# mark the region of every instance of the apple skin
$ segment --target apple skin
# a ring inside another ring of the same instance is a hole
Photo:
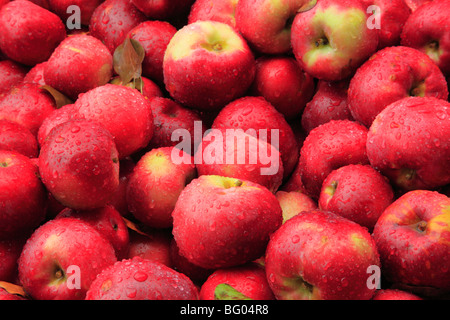
[[[109,82],[112,76],[113,70],[113,58],[107,47],[98,39],[90,35],[84,34],[78,34],[66,38],[54,51],[44,67],[44,77],[46,84],[61,92],[73,100],[77,99],[79,94],[86,92],[96,87],[101,86]]]
[[[16,86],[12,87],[8,93],[0,100],[0,119],[8,120],[19,124],[30,130],[32,134],[36,136],[41,125],[45,118],[55,111],[56,105],[54,100],[48,92],[39,88],[39,85],[31,83],[21,83]]]
[[[188,164],[182,163],[178,164],[172,161],[172,153],[174,147],[155,148],[143,155],[137,163],[129,179],[126,192],[126,197],[129,210],[138,221],[147,226],[155,228],[171,228],[173,223],[172,212],[180,194],[187,184],[198,175],[193,160]]]
[[[270,236],[282,224],[282,215],[281,208],[275,196],[266,188],[254,183],[237,179],[218,176],[209,176],[203,175],[194,180],[183,189],[172,214],[173,220],[173,234],[181,255],[187,258],[190,262],[207,269],[230,267],[249,262],[262,256]]]
[[[380,10],[379,23],[379,41],[377,51],[386,47],[396,46],[400,45],[402,30],[406,21],[411,14],[411,10],[404,0],[363,0],[363,5],[367,8],[372,5],[378,6]]]
[[[297,174],[299,174],[307,194],[314,199],[318,200],[323,182],[331,171],[343,166],[350,164],[369,164],[366,149],[366,144],[368,129],[359,123],[354,121],[346,120],[333,120],[312,130],[306,138],[300,152]]]
[[[290,21],[301,11],[307,11],[316,5],[317,0],[300,0],[288,1],[284,0],[280,1],[266,0],[239,0],[236,6],[235,16],[236,22],[236,27],[239,31],[249,43],[254,50],[264,54],[285,54],[290,52],[291,48],[291,25]]]
[[[47,62],[45,61],[34,66],[28,71],[23,79],[23,82],[31,83],[35,83],[42,86],[46,84],[45,82],[44,75],[44,69]]]
[[[420,297],[413,293],[397,289],[381,289],[376,291],[371,300],[422,300],[424,299]]]
[[[450,134],[450,103],[444,100],[435,98],[409,97],[395,102],[386,107],[375,119],[369,131],[367,141],[367,155],[372,166],[390,179],[391,183],[402,190],[427,189],[435,189],[450,183],[450,169],[448,165],[450,158],[450,143],[448,138]]]
[[[95,37],[102,41],[112,54],[119,45],[123,43],[129,31],[139,24],[147,20],[144,14],[140,11],[128,0],[106,0],[96,7],[92,14],[89,24],[89,29],[90,35]]]
[[[18,266],[17,261],[22,251],[24,245],[29,236],[28,233],[26,236],[8,239],[9,240],[0,240],[0,265],[2,266],[0,270],[0,280],[11,283],[18,283]]]
[[[254,81],[250,89],[250,95],[262,96],[276,108],[287,119],[292,119],[301,114],[305,107],[307,102],[313,97],[315,85],[313,77],[302,70],[297,62],[293,57],[287,56],[261,56],[256,61],[256,72]]]
[[[60,203],[69,208],[81,210],[90,210],[102,207],[108,203],[119,187],[119,168],[118,153],[112,136],[106,129],[97,123],[85,120],[71,120],[56,126],[50,133],[41,148],[39,159],[39,170],[42,180],[47,188]]]
[[[306,105],[301,116],[301,121],[302,127],[307,134],[313,129],[332,120],[354,120],[348,107],[347,100],[347,95],[349,84],[349,79],[339,81],[330,81],[318,80],[316,90],[312,98]]]
[[[389,282],[409,286],[416,292],[421,288],[425,287],[440,291],[448,292],[450,288],[450,278],[448,270],[450,263],[450,248],[449,244],[450,236],[450,198],[435,191],[425,190],[415,190],[406,193],[387,208],[379,219],[373,231],[373,237],[376,242],[380,255],[383,268],[383,274]]]
[[[186,275],[196,284],[200,286],[207,279],[209,275],[213,273],[215,269],[204,268],[190,262],[187,258],[180,254],[178,246],[172,235],[172,239],[170,245],[170,258],[173,268],[177,271]]]
[[[191,139],[191,150],[190,154],[193,156],[196,140],[191,138],[195,136],[194,125],[194,121],[203,121],[196,110],[185,107],[173,99],[165,97],[156,97],[149,100],[154,118],[154,132],[151,140],[148,146],[150,148],[155,148],[175,146],[181,142],[172,139],[172,135],[175,130],[184,129],[189,132]],[[206,125],[202,123],[202,137],[206,129]],[[189,150],[183,150],[187,152]]]
[[[95,9],[101,4],[102,4],[103,0],[48,0],[48,5],[49,3],[50,10],[59,16],[64,23],[73,13],[67,11],[68,7],[72,5],[77,5],[80,9],[80,18],[82,26],[88,26],[92,15]]]
[[[33,230],[45,219],[47,194],[44,186],[38,176],[38,169],[31,159],[21,154],[14,151],[0,150],[0,179],[2,191],[0,197],[0,239],[9,239],[26,235]]]
[[[27,300],[26,298],[16,294],[10,293],[5,289],[4,288],[0,288],[0,300],[5,301],[25,300]]]
[[[228,268],[218,269],[213,272],[202,285],[199,292],[199,300],[217,300],[218,298],[215,293],[217,286],[221,284],[227,284],[244,296],[253,300],[274,300],[275,298],[268,284],[264,268],[256,263],[252,262],[247,264]]]
[[[359,66],[363,63],[378,49],[378,28],[368,28],[366,23],[368,18],[365,7],[360,0],[320,0],[311,10],[297,14],[294,19],[291,29],[291,37],[292,51],[303,70],[316,78],[329,81],[336,81],[351,77]]]
[[[253,53],[246,42],[238,32],[227,24],[214,21],[197,21],[178,30],[169,43],[163,59],[163,70],[165,86],[172,98],[189,107],[204,111],[216,111],[237,98],[243,96],[253,81],[255,73],[255,59]]]
[[[131,259],[124,259],[107,268],[100,273],[89,289],[86,295],[86,300],[198,300],[198,290],[191,280],[186,276],[160,263],[144,259],[137,256]]]
[[[3,150],[15,151],[26,156],[30,158],[34,158],[38,157],[39,150],[38,149],[38,142],[36,136],[32,134],[30,130],[21,125],[17,123],[6,120],[0,120],[0,149]]]
[[[416,11],[418,8],[427,3],[435,1],[433,0],[404,0],[404,2],[408,5],[412,12]]]
[[[246,96],[235,100],[224,107],[215,118],[211,127],[214,129],[241,129],[245,131],[252,129],[256,130],[259,138],[273,144],[277,141],[271,142],[271,130],[278,130],[279,138],[278,145],[273,145],[279,150],[283,165],[283,178],[287,178],[294,169],[298,159],[299,148],[296,138],[292,129],[284,117],[272,104],[262,97]],[[268,137],[263,137],[259,134],[259,130],[266,130]]]
[[[46,61],[60,42],[64,40],[66,36],[65,26],[57,15],[29,1],[21,0],[16,0],[8,3],[1,7],[0,14],[0,50],[11,59],[22,64],[29,66],[33,66],[39,63]]]
[[[433,1],[423,5],[412,13],[406,22],[402,30],[401,39],[401,45],[414,48],[428,55],[437,65],[446,76],[450,75],[450,26],[446,21],[450,13],[450,1]]]
[[[115,195],[108,203],[113,206],[123,217],[130,217],[131,215],[128,210],[128,204],[126,198],[126,191],[129,179],[133,171],[136,164],[132,158],[129,157],[119,160],[119,186],[117,190]]]
[[[46,116],[39,127],[37,135],[39,146],[41,146],[44,144],[45,140],[52,129],[56,126],[70,120],[76,120],[75,113],[76,110],[74,104],[69,104],[56,109],[47,116]]]
[[[110,242],[114,249],[118,260],[125,258],[128,251],[129,239],[129,234],[128,229],[120,213],[111,205],[107,205],[103,207],[91,210],[76,210],[69,208],[65,208],[53,219],[68,218],[66,217],[78,219],[89,224]]]
[[[132,3],[151,20],[173,20],[182,15],[186,15],[189,11],[191,6],[195,0],[163,0],[159,1],[137,0],[131,0],[131,4]]]
[[[144,21],[130,30],[127,36],[128,37],[139,42],[144,49],[145,55],[142,65],[142,74],[147,77],[155,81],[159,84],[164,84],[163,65],[164,54],[170,41],[177,31],[177,30],[173,25],[166,21]]]
[[[330,212],[319,210],[303,212],[290,219],[279,228],[272,236],[266,250],[265,265],[268,282],[276,298],[282,300],[366,300],[371,298],[375,290],[368,288],[367,283],[368,276],[367,268],[373,265],[380,266],[380,260],[375,243],[366,229],[356,223]]]
[[[158,262],[172,268],[173,264],[171,258],[171,244],[173,237],[169,229],[153,229],[149,231],[141,232],[131,230],[129,231],[130,239],[128,249],[127,258],[131,259],[136,256],[153,261]]]
[[[188,24],[201,20],[210,20],[225,23],[229,25],[234,28],[236,28],[235,12],[238,0],[218,0],[214,1],[206,0],[196,0],[191,7],[188,17]]]
[[[16,62],[10,59],[6,60],[0,61],[0,97],[5,94],[9,91],[11,87],[18,85],[22,81],[23,81],[27,73],[27,69],[23,66]]]
[[[241,130],[227,134],[227,129],[214,129],[205,135],[201,143],[201,147],[197,152],[194,157],[198,157],[198,153],[202,152],[202,161],[196,161],[196,166],[198,175],[215,175],[251,181],[267,188],[270,192],[275,193],[282,183],[284,172],[283,165],[279,151],[269,143],[249,134]],[[260,156],[260,151],[265,156],[267,152],[270,163],[267,164],[263,162]],[[223,146],[221,159],[216,152],[217,146]],[[210,155],[209,148],[215,148],[211,151],[214,161],[207,159]],[[257,153],[256,159],[252,158],[252,148],[257,149],[253,152]],[[220,142],[216,141],[217,138]]]
[[[18,261],[19,279],[25,291],[35,300],[80,300],[84,299],[87,291],[101,270],[117,262],[113,246],[102,235],[86,222],[73,218],[61,218],[50,220],[35,230],[24,246],[23,250]],[[77,266],[79,270],[80,289],[72,288],[67,281],[70,280],[69,266]]]
[[[276,196],[279,202],[282,209],[283,219],[283,224],[285,222],[299,213],[305,211],[310,211],[318,209],[318,204],[312,198],[305,194],[301,192],[297,191],[291,191],[289,192],[280,190],[276,192]]]
[[[97,87],[81,95],[75,103],[75,117],[95,121],[103,125],[113,135],[120,159],[127,157],[147,146],[152,137],[154,129],[153,124],[153,117],[149,100],[137,91],[131,88],[107,83],[107,84]]]
[[[394,193],[388,179],[383,176],[369,165],[347,165],[333,171],[326,178],[323,183],[318,203],[321,210],[330,211],[355,222],[372,231],[378,219],[386,208],[394,201]]]
[[[409,96],[432,97],[438,98],[446,100],[448,97],[448,90],[446,81],[444,76],[435,63],[425,54],[416,49],[403,46],[389,47],[376,52],[373,56],[358,69],[350,82],[348,93],[348,107],[354,119],[369,127],[377,115],[388,105],[396,101]]]

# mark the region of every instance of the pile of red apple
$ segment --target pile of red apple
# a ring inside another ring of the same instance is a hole
[[[450,110],[448,80],[450,76],[450,0],[174,0],[160,1],[126,0],[0,0],[0,299],[66,300],[133,299],[192,300],[231,299],[275,300],[300,299],[354,300],[359,299],[448,299],[450,292]],[[81,29],[67,27],[78,18]],[[226,133],[233,128],[232,141]]]

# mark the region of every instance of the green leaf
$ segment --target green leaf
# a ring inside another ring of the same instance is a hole
[[[222,283],[217,286],[214,292],[214,299],[217,300],[254,300],[244,295],[238,291],[230,285],[225,283]]]

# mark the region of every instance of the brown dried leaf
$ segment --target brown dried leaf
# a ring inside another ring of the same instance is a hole
[[[73,101],[63,94],[57,90],[47,85],[44,85],[39,87],[40,89],[45,90],[52,96],[55,101],[56,106],[58,109],[65,105],[72,104],[73,104]]]
[[[144,59],[145,55],[145,51],[138,41],[135,40],[128,37],[127,36],[123,43],[117,47],[114,53],[113,58],[114,71],[118,74],[123,83],[128,83],[135,79],[140,79],[142,72],[142,63]]]

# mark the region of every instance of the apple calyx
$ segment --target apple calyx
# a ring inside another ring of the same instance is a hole
[[[402,186],[407,188],[411,183],[416,178],[417,174],[416,170],[407,168],[403,168],[399,170],[399,174],[397,178],[397,185]]]
[[[428,43],[425,47],[425,52],[430,58],[436,62],[438,62],[439,61],[440,53],[439,41],[437,40],[432,40],[428,42]]]
[[[417,97],[424,97],[425,95],[425,85],[424,81],[417,83],[413,85],[409,93],[410,96]]]
[[[425,233],[427,226],[427,222],[422,220],[422,221],[419,222],[414,225],[414,229],[416,230],[420,233]]]
[[[52,276],[52,280],[51,284],[54,285],[58,285],[66,281],[66,277],[65,273],[62,267],[57,264],[55,264],[55,267]]]
[[[299,276],[291,278],[285,278],[284,284],[287,288],[292,289],[288,292],[287,296],[292,296],[293,299],[310,300],[315,300],[320,298],[319,289],[305,280],[302,276]]]
[[[218,285],[215,289],[214,294],[214,300],[253,300],[231,286],[231,285],[224,283]]]
[[[315,46],[318,48],[322,48],[328,45],[329,43],[329,41],[327,37],[324,36],[320,38],[315,41]]]

